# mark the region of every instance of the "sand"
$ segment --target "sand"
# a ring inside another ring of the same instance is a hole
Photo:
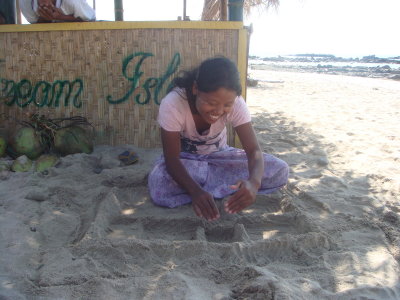
[[[247,98],[262,149],[287,161],[291,168],[290,180],[285,189],[270,195],[257,197],[257,203],[235,216],[223,213],[220,220],[210,223],[196,217],[190,205],[174,209],[158,208],[151,203],[146,185],[147,175],[155,158],[161,153],[161,149],[139,149],[126,144],[118,147],[97,146],[92,154],[77,154],[62,158],[60,164],[46,173],[0,173],[0,299],[380,299],[400,299],[400,208],[399,204],[400,184],[400,81],[305,73],[264,71],[251,71],[251,76],[260,80],[258,87],[248,89]],[[116,156],[124,150],[138,151],[140,162],[130,166],[122,166]]]

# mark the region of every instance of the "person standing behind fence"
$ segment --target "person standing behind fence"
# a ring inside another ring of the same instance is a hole
[[[74,22],[93,21],[96,19],[95,12],[89,5],[86,0],[19,0],[22,13],[29,23],[38,23],[61,22]]]
[[[151,198],[155,204],[172,208],[191,202],[197,216],[210,220],[217,220],[220,215],[214,199],[228,197],[224,205],[224,210],[229,213],[237,213],[254,203],[257,192],[263,194],[272,193],[287,183],[289,170],[287,163],[269,154],[262,153],[251,123],[251,116],[244,100],[241,96],[241,89],[239,73],[234,63],[225,57],[216,57],[204,61],[196,68],[175,79],[173,88],[161,102],[158,118],[158,122],[161,128],[161,138],[164,154],[158,161],[149,175],[148,181]],[[226,123],[232,124],[240,140],[244,150],[227,146]]]

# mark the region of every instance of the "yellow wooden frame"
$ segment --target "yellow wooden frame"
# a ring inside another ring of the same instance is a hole
[[[14,25],[4,25],[0,26],[0,32],[20,32],[43,31],[60,31],[83,30],[97,30],[136,29],[141,29],[156,28],[160,29],[164,28],[181,29],[243,29],[243,22],[236,22],[228,21],[230,22],[214,21],[99,21],[97,22],[83,22],[61,23],[42,23],[36,24]]]
[[[243,28],[239,30],[238,48],[238,59],[237,66],[238,64],[238,69],[241,75],[241,84],[243,88],[242,95],[245,100],[246,98],[246,93],[247,75],[247,71],[248,41],[248,30],[245,28]],[[239,138],[237,134],[235,134],[234,143],[235,147],[240,148],[242,148],[242,146]]]

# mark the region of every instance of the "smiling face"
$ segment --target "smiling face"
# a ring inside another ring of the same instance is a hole
[[[211,124],[215,123],[216,121],[224,115],[230,112],[237,97],[237,95],[235,91],[224,88],[219,88],[218,90],[211,92],[203,92],[199,91],[195,85],[193,88],[193,94],[196,96],[195,107],[198,113],[206,123]]]

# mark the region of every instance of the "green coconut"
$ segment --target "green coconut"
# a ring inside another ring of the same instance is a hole
[[[0,172],[5,171],[9,171],[10,169],[10,163],[9,163],[6,161],[0,161]]]
[[[18,157],[13,163],[11,167],[11,170],[15,172],[28,172],[32,168],[33,162],[25,155]]]
[[[40,156],[41,153],[43,153],[44,149],[40,142],[40,136],[33,128],[29,127],[20,127],[10,139],[9,151],[12,156],[17,157],[24,155],[31,159],[35,159]]]
[[[41,172],[46,170],[56,165],[58,161],[58,157],[54,155],[51,155],[45,154],[43,155],[42,155],[36,160],[35,165],[35,169],[37,172]]]
[[[90,154],[93,150],[93,139],[87,131],[81,127],[77,126],[73,126],[69,127],[63,128],[56,132],[54,140],[54,144],[55,150],[64,156],[66,155],[78,153],[85,153]]]
[[[4,138],[0,136],[0,157],[4,157],[6,152],[6,148],[7,144],[5,138]]]

